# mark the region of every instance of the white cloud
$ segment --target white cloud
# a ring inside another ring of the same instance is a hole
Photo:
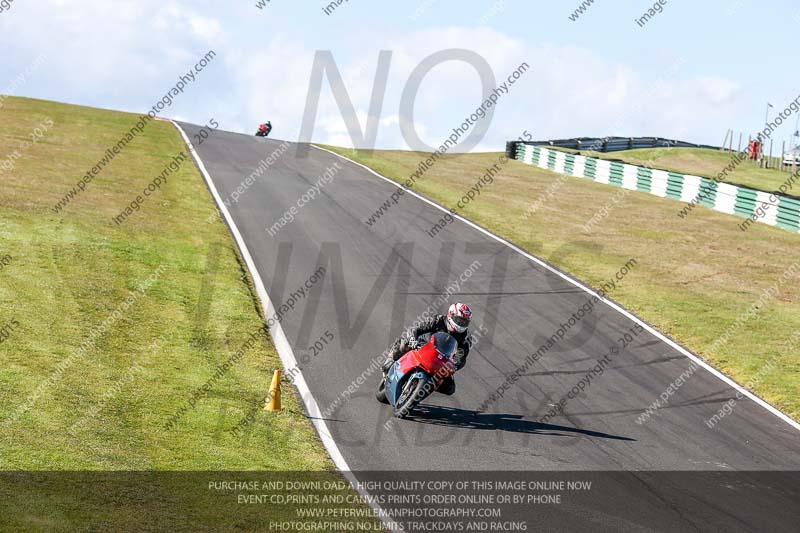
[[[716,138],[716,124],[735,114],[740,102],[740,88],[736,82],[721,78],[691,77],[674,58],[664,58],[661,78],[649,79],[621,61],[608,61],[589,50],[572,46],[530,45],[489,28],[449,28],[425,30],[390,41],[393,54],[386,96],[382,112],[378,140],[378,147],[408,148],[399,130],[400,95],[413,69],[434,50],[463,47],[475,50],[489,61],[500,84],[522,61],[532,67],[499,103],[489,131],[476,150],[502,149],[506,140],[516,138],[526,129],[541,139],[587,135],[650,135],[682,137],[691,140]],[[414,108],[414,117],[418,134],[431,145],[438,145],[481,101],[479,80],[474,68],[464,63],[448,62],[434,68],[422,82]],[[336,57],[363,129],[370,100],[378,53],[369,49],[345,61]],[[314,139],[331,143],[347,132],[329,88],[324,81]],[[305,76],[290,76],[289,84],[301,83],[296,101],[304,104],[311,62],[308,50]],[[300,122],[302,106],[295,106],[293,121]]]
[[[213,18],[202,17],[198,16],[189,17],[189,24],[194,34],[199,37],[212,42],[219,40],[223,32],[219,21]]]

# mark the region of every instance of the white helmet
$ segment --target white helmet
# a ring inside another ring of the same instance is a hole
[[[449,333],[462,333],[466,331],[469,325],[472,314],[472,312],[467,304],[459,303],[454,303],[449,307],[446,318],[446,323]]]

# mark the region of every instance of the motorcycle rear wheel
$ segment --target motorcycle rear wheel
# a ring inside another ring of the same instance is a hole
[[[422,378],[415,378],[410,380],[404,384],[402,393],[394,410],[394,416],[401,419],[406,417],[413,409],[420,402],[433,392],[434,386],[434,381],[429,375]]]

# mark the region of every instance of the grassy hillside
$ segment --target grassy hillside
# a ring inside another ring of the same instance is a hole
[[[582,151],[581,154],[604,159],[617,159],[632,164],[712,178],[716,177],[731,163],[731,154],[717,150],[690,148],[652,148],[620,151],[608,153]],[[733,172],[729,172],[723,181],[770,192],[777,190],[792,173],[772,169],[760,168],[755,161],[745,160],[739,164]],[[796,187],[787,194],[800,198],[800,191]],[[556,149],[572,152],[576,150]]]
[[[9,98],[0,113],[0,185],[0,265],[0,362],[0,481],[8,481],[2,470],[180,470],[184,471],[257,470],[325,471],[330,479],[340,479],[292,392],[284,395],[284,411],[275,415],[260,410],[272,373],[281,364],[270,339],[264,335],[252,288],[236,249],[194,164],[188,159],[120,225],[112,222],[185,148],[175,128],[166,122],[154,121],[59,212],[52,208],[137,120],[135,115],[21,98]],[[151,487],[140,491],[163,508],[156,515],[126,498],[98,506],[107,521],[92,526],[88,506],[74,506],[70,484],[47,483],[50,521],[27,510],[20,498],[30,486],[0,487],[0,523],[28,530],[34,522],[62,528],[125,529],[123,519],[160,520],[161,526],[193,531],[221,524],[261,530],[266,506],[202,506],[204,512],[191,513],[192,507],[170,508],[177,496]],[[240,350],[243,356],[169,429],[165,425],[216,372],[219,366]],[[254,408],[257,420],[239,438],[228,432]],[[206,488],[195,482],[194,489],[208,497]]]
[[[631,257],[638,259],[638,266],[612,297],[716,366],[798,420],[800,415],[800,243],[796,234],[757,223],[745,233],[736,228],[740,219],[707,209],[697,209],[686,220],[675,216],[681,203],[571,177],[566,177],[515,161],[507,162],[491,184],[459,213],[596,287],[611,276]],[[414,187],[417,191],[451,209],[501,154],[445,155]],[[395,151],[366,152],[327,147],[360,162],[397,181],[403,182],[429,154]],[[765,299],[751,317],[732,327],[763,294],[774,287],[776,296]]]

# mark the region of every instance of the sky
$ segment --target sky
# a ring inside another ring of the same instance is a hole
[[[800,1],[770,0],[754,3],[741,0],[662,0],[661,12],[642,25],[636,22],[655,2],[638,0],[595,0],[573,21],[570,17],[584,0],[539,1],[509,0],[465,1],[456,0],[348,1],[324,12],[331,0],[237,0],[226,3],[206,1],[2,0],[0,4],[0,93],[141,113],[147,112],[211,49],[216,56],[159,115],[200,124],[215,119],[223,130],[254,133],[259,123],[271,119],[274,137],[297,141],[304,119],[313,126],[312,141],[343,146],[371,144],[349,131],[326,73],[319,93],[310,90],[315,59],[329,52],[340,74],[362,132],[370,121],[377,126],[376,148],[403,149],[439,146],[484,100],[488,78],[500,85],[523,63],[529,67],[475,126],[485,133],[472,150],[498,150],[527,131],[535,140],[582,136],[657,136],[719,146],[729,128],[747,135],[763,129],[767,102],[773,103],[772,117],[800,95]],[[434,64],[420,79],[410,77],[426,58],[437,53],[446,60]],[[795,114],[772,135],[776,141],[789,140],[795,129]],[[385,84],[375,83],[381,50],[387,71]],[[316,117],[307,114],[308,94],[319,99]],[[373,92],[382,96],[382,105],[370,117]],[[403,123],[412,124],[415,135],[404,134]],[[416,99],[404,99],[416,87]]]

